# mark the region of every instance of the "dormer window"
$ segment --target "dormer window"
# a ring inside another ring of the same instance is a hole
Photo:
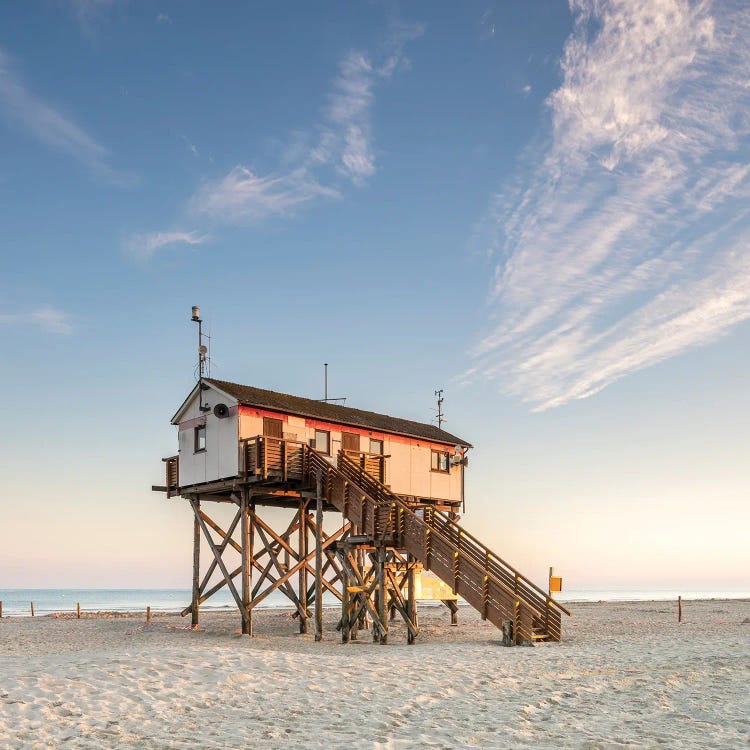
[[[445,473],[449,473],[450,469],[450,462],[449,453],[444,451],[437,451],[433,450],[431,453],[431,471]]]
[[[206,425],[202,425],[194,428],[194,453],[203,452],[206,450]]]

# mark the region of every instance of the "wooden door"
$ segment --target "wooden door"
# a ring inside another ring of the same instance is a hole
[[[358,434],[346,432],[342,432],[342,449],[345,451],[349,451],[360,452],[360,435]]]
[[[283,420],[274,418],[264,417],[263,420],[263,432],[264,436],[275,438],[283,439]]]

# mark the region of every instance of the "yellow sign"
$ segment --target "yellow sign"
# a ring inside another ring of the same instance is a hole
[[[562,592],[562,577],[555,577],[553,576],[549,578],[549,589],[550,593],[557,593]]]

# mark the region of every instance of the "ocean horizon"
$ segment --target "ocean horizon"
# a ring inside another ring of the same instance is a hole
[[[58,612],[74,612],[79,602],[82,612],[110,611],[115,612],[135,612],[151,607],[152,612],[178,612],[190,604],[191,589],[80,589],[0,589],[0,600],[4,617],[30,616],[32,601],[36,616],[43,616]],[[681,591],[670,589],[584,589],[560,593],[554,598],[561,602],[635,601],[672,601],[681,596],[683,600],[740,599],[750,599],[750,590],[705,590]],[[219,591],[200,607],[204,611],[229,611],[236,607],[230,591]],[[273,591],[257,609],[268,610],[291,608],[291,603],[282,592]],[[338,606],[338,599],[327,591],[324,597],[324,607]],[[432,606],[432,602],[421,602],[419,606]]]

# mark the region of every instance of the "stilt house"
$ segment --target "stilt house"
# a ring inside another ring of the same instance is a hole
[[[197,626],[200,603],[227,585],[241,613],[243,633],[252,634],[252,612],[273,590],[284,593],[292,604],[302,633],[314,616],[316,639],[322,638],[322,602],[324,590],[342,602],[338,628],[344,641],[357,637],[358,631],[371,623],[374,639],[387,643],[390,619],[398,612],[404,620],[409,644],[418,636],[417,598],[425,591],[424,598],[438,598],[449,607],[455,625],[459,596],[502,630],[507,644],[561,639],[561,614],[568,611],[457,523],[463,510],[469,443],[437,426],[202,376],[171,420],[178,430],[179,454],[166,459],[166,485],[153,488],[189,500],[194,516],[193,602],[184,610]],[[205,512],[211,502],[227,502],[237,507],[232,521],[225,530]],[[292,519],[282,528],[261,516],[262,507],[292,508]],[[201,536],[212,554],[201,577]],[[231,570],[226,556],[233,550],[240,555],[240,565]],[[209,585],[215,571],[222,573],[220,583]]]

